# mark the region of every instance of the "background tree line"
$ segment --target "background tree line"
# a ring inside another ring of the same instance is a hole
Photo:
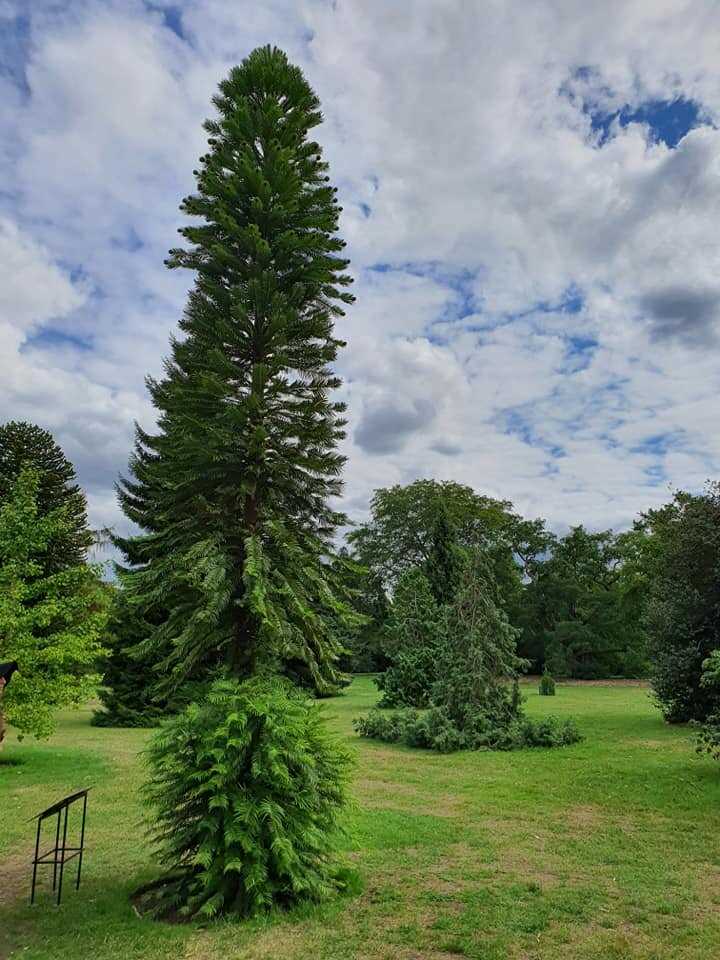
[[[405,486],[377,490],[371,502],[371,519],[349,532],[349,556],[358,562],[358,604],[370,622],[350,640],[352,652],[347,664],[352,670],[385,670],[394,645],[391,617],[393,602],[406,603],[407,576],[429,563],[435,519],[441,510],[453,531],[455,547],[459,552],[480,551],[490,567],[499,605],[518,632],[518,652],[536,673],[546,667],[557,676],[584,679],[646,676],[649,669],[649,650],[641,600],[647,577],[646,550],[647,530],[639,525],[631,531],[617,535],[611,531],[589,532],[582,526],[572,527],[564,537],[548,531],[543,520],[526,520],[515,513],[510,502],[488,498],[459,483],[420,480]]]

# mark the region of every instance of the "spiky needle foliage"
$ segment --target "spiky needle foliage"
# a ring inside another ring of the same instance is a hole
[[[30,469],[36,473],[38,480],[36,499],[38,514],[42,517],[59,508],[63,509],[64,522],[62,530],[57,530],[47,543],[39,560],[45,572],[51,573],[82,563],[93,539],[87,523],[87,506],[85,496],[78,484],[74,468],[50,433],[36,425],[21,421],[10,421],[0,426],[0,504],[9,498],[23,469]]]
[[[101,708],[93,713],[91,721],[95,726],[120,727],[156,727],[164,717],[174,711],[175,704],[155,695],[159,680],[158,674],[154,669],[154,662],[133,655],[130,651],[143,641],[151,628],[142,619],[127,601],[127,597],[122,589],[114,588],[107,631],[108,656],[104,659],[102,686],[98,692]]]
[[[344,803],[351,757],[328,732],[318,706],[308,701],[286,679],[257,677],[239,684],[232,680],[217,680],[204,703],[194,704],[168,722],[149,748],[152,777],[145,791],[155,813],[153,834],[160,858],[170,872],[160,883],[150,885],[140,892],[156,916],[209,917],[229,912],[246,917],[276,905],[288,906],[299,900],[320,900],[343,885],[343,877],[333,862],[334,843],[339,831],[338,814]]]
[[[493,599],[496,591],[487,559],[479,552],[471,552],[452,603],[443,607],[432,671],[435,678],[430,690],[428,711],[406,709],[390,713],[378,709],[355,721],[355,727],[362,736],[448,752],[459,749],[508,749],[533,746],[559,746],[577,742],[581,737],[572,721],[562,723],[551,717],[537,723],[524,716],[518,684],[518,673],[528,665],[516,654],[516,633]]]
[[[334,335],[334,320],[352,300],[341,240],[336,234],[340,209],[319,146],[308,134],[321,120],[319,101],[298,68],[289,64],[281,50],[259,47],[222,82],[214,102],[218,116],[206,122],[209,148],[197,171],[197,192],[185,199],[180,209],[196,221],[180,229],[187,246],[171,250],[168,266],[193,270],[196,278],[162,381],[149,380],[150,395],[159,413],[159,432],[153,436],[139,429],[130,478],[121,483],[120,498],[125,514],[145,531],[141,536],[118,541],[132,568],[123,582],[150,623],[160,608],[168,614],[143,647],[144,655],[157,649],[162,673],[179,682],[217,656],[239,678],[299,660],[307,663],[317,688],[326,691],[340,680],[336,664],[342,646],[329,621],[350,613],[329,565],[323,563],[330,536],[341,519],[329,503],[340,491],[343,459],[335,447],[344,434],[344,405],[331,397],[340,382],[331,367],[342,342]]]
[[[428,579],[420,568],[412,568],[401,575],[393,597],[392,610],[388,624],[391,652],[391,663],[387,670],[376,678],[377,687],[384,693],[380,705],[384,707],[408,706],[413,707],[423,707],[429,705],[432,688],[437,679],[438,660],[441,646],[440,623],[441,614],[432,592]]]

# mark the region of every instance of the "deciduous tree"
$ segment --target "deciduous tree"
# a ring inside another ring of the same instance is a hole
[[[703,664],[720,645],[720,484],[713,483],[701,494],[678,492],[670,503],[658,510],[649,511],[639,524],[649,537],[646,553],[648,594],[645,618],[652,664],[651,678],[654,692],[666,718],[669,722],[703,721],[720,707],[720,687],[703,681]]]
[[[45,556],[48,544],[72,535],[73,515],[62,506],[44,513],[38,505],[41,478],[33,470],[23,469],[0,506],[0,660],[17,660],[18,669],[2,698],[2,711],[19,733],[47,737],[54,730],[54,713],[61,707],[84,702],[94,691],[100,678],[95,672],[96,662],[103,652],[101,641],[107,617],[108,591],[99,579],[99,570],[81,563],[48,573],[37,558]]]

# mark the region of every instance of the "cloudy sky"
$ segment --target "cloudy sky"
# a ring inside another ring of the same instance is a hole
[[[373,488],[429,476],[469,483],[479,491],[511,499],[528,516],[545,516],[556,529],[581,521],[594,527],[627,525],[638,511],[666,500],[670,487],[697,488],[720,473],[719,393],[720,383],[720,72],[720,9],[714,0],[607,0],[595,5],[573,0],[463,2],[459,0],[186,0],[0,0],[0,419],[25,418],[51,429],[75,464],[88,493],[93,524],[122,526],[112,486],[128,460],[134,421],[154,423],[142,380],[158,372],[192,277],[162,266],[179,224],[178,202],[193,187],[192,170],[205,145],[201,126],[218,80],[257,44],[276,43],[301,65],[322,100],[326,121],[318,132],[340,193],[357,300],[339,331],[349,342],[340,364],[350,411],[345,507],[360,519]]]

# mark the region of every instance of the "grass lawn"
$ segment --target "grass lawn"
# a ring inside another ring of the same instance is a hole
[[[424,960],[534,958],[697,960],[720,957],[720,764],[693,754],[689,729],[666,727],[642,687],[559,686],[556,698],[539,698],[534,687],[525,688],[530,714],[574,714],[588,740],[565,749],[440,755],[358,740],[350,722],[377,698],[371,679],[361,676],[344,695],[324,707],[358,754],[350,855],[364,880],[360,895],[250,923],[221,922],[211,925],[171,926],[138,919],[129,907],[128,892],[155,873],[141,829],[138,789],[143,774],[138,755],[148,732],[94,728],[89,723],[90,709],[63,714],[58,733],[47,743],[8,741],[0,769],[0,958],[20,956],[26,960],[136,960],[233,960],[239,958],[338,960]],[[27,906],[33,826],[26,819],[61,795],[90,784],[86,863],[79,893],[68,883],[61,908],[55,909],[45,888],[36,907]]]

